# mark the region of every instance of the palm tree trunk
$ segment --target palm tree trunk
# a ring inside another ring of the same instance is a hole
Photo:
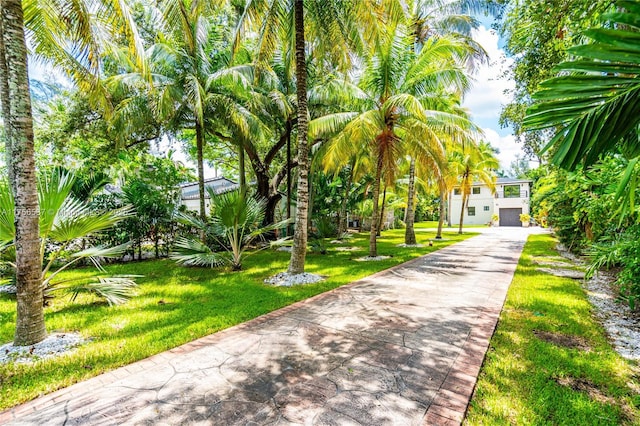
[[[448,205],[447,212],[447,226],[450,228],[452,225],[452,221],[451,216],[452,214],[451,209],[452,197],[452,193],[453,192],[449,191],[447,199],[447,207]]]
[[[8,96],[2,96],[3,114],[8,110],[8,115],[4,116],[5,127],[10,128],[11,157],[8,167],[13,170],[13,183],[12,188],[15,198],[15,230],[17,306],[16,330],[13,343],[18,346],[30,345],[43,340],[46,336],[43,310],[42,263],[40,252],[38,202],[34,150],[33,124],[27,66],[27,50],[24,35],[22,4],[20,0],[1,0],[0,16],[4,46],[4,56],[0,62],[4,62],[6,72],[2,73],[6,79],[2,84],[2,89],[9,87]]]
[[[205,195],[204,176],[203,153],[204,137],[204,133],[202,124],[197,119],[195,124],[196,134],[197,156],[198,181],[200,212],[200,217],[204,222],[206,219]]]
[[[239,183],[241,192],[244,194],[246,193],[246,186],[245,159],[245,155],[244,148],[241,141],[238,145],[239,165]]]
[[[378,156],[374,181],[373,194],[373,208],[371,224],[370,236],[369,257],[377,257],[377,243],[376,239],[377,235],[378,215],[379,194],[380,190],[381,178],[383,165],[383,161],[380,153],[378,153]]]
[[[442,239],[442,230],[445,218],[445,209],[446,195],[446,191],[443,189],[441,189],[439,199],[440,197],[439,213],[439,217],[437,233],[435,237],[437,239]]]
[[[292,188],[291,160],[291,124],[289,119],[286,124],[287,138],[286,148],[287,164],[287,173],[286,177],[287,181],[287,196],[286,215],[287,221],[291,219]],[[290,222],[287,226],[287,231],[286,235],[288,236],[292,235],[292,225]]]
[[[3,28],[2,18],[0,15],[0,99],[2,116],[8,118],[10,115],[10,109],[9,105],[10,93],[8,81],[8,74],[5,50],[3,36],[4,33]],[[5,163],[7,167],[8,176],[10,185],[13,187],[13,171],[11,166],[10,168],[12,144],[11,126],[6,125],[6,122],[4,127],[5,139]]]
[[[308,180],[308,189],[309,197],[308,206],[308,210],[310,213],[307,224],[308,232],[312,231],[312,217],[313,207],[315,199],[314,188],[314,183],[313,178],[314,180],[313,172],[310,170],[309,172],[310,176]]]
[[[387,188],[386,183],[383,190],[383,195],[382,202],[380,208],[380,212],[378,222],[378,226],[376,236],[380,236],[381,234],[381,230],[383,225],[383,221],[385,212],[386,196],[386,192]]]
[[[308,143],[307,139],[308,125],[307,88],[306,80],[307,76],[305,52],[304,17],[304,0],[295,0],[294,6],[295,22],[296,85],[298,116],[298,178],[296,218],[292,252],[288,269],[289,274],[299,274],[304,272],[307,242],[308,203],[309,199],[308,184]]]
[[[465,205],[467,201],[467,196],[463,191],[462,198],[462,202],[460,216],[459,228],[458,233],[461,234],[462,234],[463,225],[463,221],[464,215]]]
[[[405,245],[416,245],[416,239],[414,227],[415,213],[414,203],[415,191],[415,174],[416,162],[415,157],[411,157],[409,173],[408,195],[406,217],[405,240]]]
[[[346,183],[344,193],[341,204],[340,213],[340,219],[338,229],[338,236],[340,237],[347,232],[348,226],[346,209],[349,195],[351,189],[354,171],[353,162],[352,163],[349,175]]]

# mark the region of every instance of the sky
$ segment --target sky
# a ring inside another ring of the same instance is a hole
[[[474,76],[475,82],[474,86],[465,97],[463,104],[471,113],[473,121],[481,127],[485,134],[485,138],[494,147],[500,150],[498,157],[501,169],[507,170],[518,155],[524,155],[520,144],[516,143],[511,128],[501,128],[498,122],[502,107],[511,100],[510,95],[506,92],[514,88],[514,81],[503,77],[505,70],[512,65],[513,60],[505,55],[505,51],[500,46],[500,40],[495,31],[482,24],[473,34],[474,39],[482,45],[489,55],[489,64],[481,67]]]

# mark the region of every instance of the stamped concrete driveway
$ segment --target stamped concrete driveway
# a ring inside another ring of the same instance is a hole
[[[208,424],[223,425],[238,424],[407,425],[420,424],[437,425],[460,424],[463,418],[526,237],[530,231],[517,228],[489,230],[480,235],[404,264],[226,330],[56,392],[0,414],[0,422],[40,425],[94,424],[106,425],[133,424]]]

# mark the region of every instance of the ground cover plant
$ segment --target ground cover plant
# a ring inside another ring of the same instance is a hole
[[[527,242],[510,288],[497,330],[492,339],[467,416],[466,425],[507,424],[530,425],[608,425],[637,424],[640,420],[640,399],[638,378],[634,376],[634,365],[617,354],[608,342],[603,329],[591,315],[592,308],[578,280],[554,276],[539,270],[544,263],[563,261],[553,249],[556,242],[550,235],[532,235]]]
[[[90,295],[80,295],[73,305],[65,299],[55,299],[45,311],[47,327],[50,332],[80,332],[89,342],[59,359],[41,360],[32,365],[6,364],[0,366],[0,411],[43,394],[215,332],[408,260],[469,237],[473,232],[462,236],[446,232],[442,241],[434,241],[435,232],[418,231],[418,242],[425,245],[420,248],[400,248],[395,246],[404,241],[404,229],[384,231],[378,242],[380,254],[394,256],[380,262],[359,262],[354,260],[367,254],[368,234],[356,234],[341,244],[327,244],[327,255],[308,253],[306,268],[309,272],[328,276],[327,280],[316,284],[293,287],[273,287],[262,284],[265,278],[286,269],[290,253],[271,250],[259,252],[243,261],[243,272],[232,272],[228,269],[188,268],[169,260],[156,260],[107,266],[109,273],[143,275],[138,280],[137,295],[124,305],[111,307]],[[15,319],[15,299],[0,293],[0,343],[8,342],[13,338]],[[87,268],[66,272],[69,277],[93,273]],[[356,247],[356,250],[338,250],[339,247]],[[433,246],[428,246],[428,240],[433,240]]]

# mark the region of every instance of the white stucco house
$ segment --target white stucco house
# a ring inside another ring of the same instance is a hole
[[[206,188],[210,187],[218,194],[234,190],[239,188],[239,184],[224,177],[215,177],[213,178],[205,179],[205,207],[207,212],[209,211],[211,205],[209,195]],[[182,203],[189,211],[199,211],[200,207],[199,200],[199,193],[198,182],[192,182],[181,185],[181,197]]]
[[[519,218],[520,214],[530,214],[530,190],[532,181],[524,179],[498,178],[493,193],[486,184],[477,182],[473,184],[467,207],[464,213],[463,224],[487,224],[491,222],[493,214],[499,215],[499,226],[522,226]],[[451,223],[458,225],[460,221],[460,213],[462,202],[462,196],[459,188],[454,188],[449,201],[449,218]]]

